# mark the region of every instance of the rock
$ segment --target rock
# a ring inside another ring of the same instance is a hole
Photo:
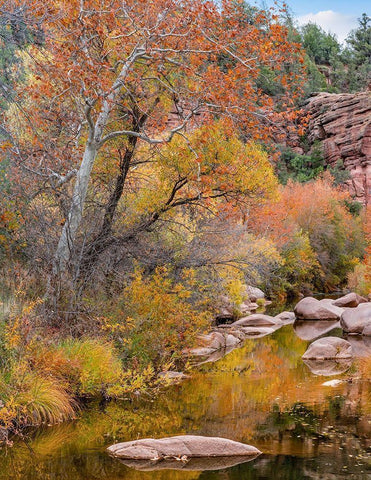
[[[225,342],[226,347],[235,347],[239,344],[240,344],[242,340],[236,335],[230,333],[226,335]]]
[[[204,335],[200,335],[199,339],[201,340],[202,345],[208,348],[216,350],[226,347],[225,336],[223,333],[219,332],[211,332],[211,333]]]
[[[216,350],[212,348],[202,347],[197,347],[199,348],[194,348],[188,351],[191,356],[202,356],[200,357],[208,356],[216,352]],[[224,354],[220,355],[223,356],[223,355]]]
[[[276,325],[282,326],[281,320],[271,316],[263,314],[253,314],[242,318],[231,324],[232,327],[242,327],[249,326],[254,327],[267,326],[271,327],[272,326],[278,326]]]
[[[294,312],[284,311],[274,317],[276,319],[277,319],[286,324],[293,323],[294,323],[296,317]]]
[[[367,324],[366,325],[363,330],[362,333],[363,336],[371,336],[371,322]]]
[[[341,359],[323,360],[307,359],[303,359],[303,364],[304,362],[314,375],[330,376],[337,375],[345,372],[351,367],[352,363],[352,359]]]
[[[264,299],[265,297],[265,295],[263,291],[256,287],[255,287],[248,285],[246,288],[246,292],[250,301],[252,302],[256,302],[259,299]]]
[[[311,341],[316,339],[324,334],[329,332],[336,328],[340,327],[339,321],[335,320],[295,320],[293,327],[297,336],[302,339],[307,341]]]
[[[307,350],[302,357],[304,359],[314,359],[318,360],[337,359],[345,359],[352,358],[352,349],[351,344],[347,341],[343,339],[336,337],[324,337],[317,340],[310,344]]]
[[[245,338],[253,337],[254,338],[260,338],[270,334],[274,333],[276,329],[275,328],[265,327],[241,327],[241,330],[245,336]]]
[[[294,313],[298,319],[311,320],[329,320],[334,319],[338,320],[343,312],[342,308],[332,305],[332,300],[325,299],[320,301],[312,297],[306,297],[301,300],[297,304],[294,309]]]
[[[362,334],[366,326],[371,323],[371,303],[360,303],[356,308],[349,309],[343,312],[341,316],[340,324],[343,329],[346,333],[358,334]],[[368,329],[366,329],[367,334]]]
[[[159,378],[163,378],[170,381],[176,381],[188,378],[190,378],[190,376],[183,373],[184,372],[170,371],[162,371],[164,372],[160,372],[158,375]]]
[[[144,439],[120,443],[110,446],[107,450],[110,455],[118,458],[140,460],[160,461],[166,458],[183,460],[185,461],[190,458],[211,457],[241,457],[256,456],[261,453],[257,448],[228,439],[216,437],[209,437],[190,435],[184,435],[158,439]]]
[[[345,381],[343,380],[335,379],[323,383],[322,386],[335,387],[340,385],[341,384],[345,383]]]
[[[334,167],[340,158],[345,169],[349,171],[351,179],[346,182],[350,192],[357,200],[364,204],[369,204],[371,199],[371,98],[369,92],[332,94],[323,92],[312,96],[307,100],[306,110],[310,115],[308,127],[308,139],[311,145],[320,141],[326,163]]]
[[[165,459],[161,461],[141,460],[119,459],[119,461],[128,467],[133,468],[137,470],[144,471],[171,470],[194,471],[215,471],[230,468],[234,466],[254,460],[258,455],[254,455],[241,457],[237,456],[229,457],[213,457],[199,458]]]
[[[221,295],[218,299],[217,302],[218,308],[218,312],[215,317],[217,322],[225,322],[232,321],[234,318],[234,310],[233,305],[229,297],[225,295]]]
[[[334,301],[333,300],[333,305],[340,307],[348,307],[353,308],[357,307],[360,303],[364,303],[368,300],[353,292],[352,292]]]

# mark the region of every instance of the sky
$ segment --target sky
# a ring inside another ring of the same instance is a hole
[[[352,29],[357,28],[358,24],[357,19],[361,17],[362,13],[366,13],[370,16],[371,4],[370,0],[286,0],[292,14],[297,20],[300,26],[310,22],[315,23],[322,27],[326,32],[330,31],[331,33],[335,34],[340,42],[343,42]],[[270,5],[274,1],[265,1],[264,3]]]

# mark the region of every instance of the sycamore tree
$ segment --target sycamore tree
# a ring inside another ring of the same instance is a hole
[[[289,41],[287,28],[280,24],[279,14],[246,7],[246,3],[234,0],[219,2],[196,0],[55,0],[48,2],[37,0],[5,0],[3,8],[11,15],[21,11],[29,30],[42,28],[42,42],[30,46],[22,57],[27,73],[26,81],[16,87],[16,105],[7,112],[6,124],[12,138],[2,150],[11,157],[14,179],[13,192],[35,205],[41,194],[47,200],[54,234],[58,235],[51,261],[55,277],[64,277],[74,258],[79,266],[99,256],[112,241],[114,223],[125,189],[130,188],[131,196],[126,196],[134,205],[143,183],[133,180],[139,169],[146,165],[146,175],[157,180],[164,176],[164,158],[173,165],[170,176],[159,185],[159,194],[154,202],[147,204],[138,221],[139,227],[130,229],[135,233],[147,229],[172,208],[196,205],[209,209],[212,202],[234,204],[254,192],[255,185],[249,190],[241,178],[250,159],[253,166],[257,148],[251,144],[244,154],[228,160],[213,149],[213,161],[205,153],[201,138],[190,133],[200,127],[205,128],[217,120],[223,126],[225,139],[232,134],[246,141],[264,143],[277,136],[287,120],[296,118],[295,101],[300,93],[301,70],[291,65],[304,63],[299,45]],[[283,86],[274,98],[260,89],[257,81],[264,67],[275,73],[273,78]],[[86,204],[89,199],[97,206],[100,217],[87,218]],[[85,235],[88,222],[98,226],[90,236]],[[173,155],[169,150],[173,144],[177,146]],[[223,181],[214,181],[219,174]]]

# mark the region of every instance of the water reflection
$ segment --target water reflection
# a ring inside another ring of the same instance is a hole
[[[361,480],[368,478],[365,459],[370,417],[370,384],[366,381],[369,367],[362,358],[353,365],[349,373],[342,374],[342,378],[353,378],[332,388],[322,386],[323,377],[314,375],[301,358],[309,343],[295,335],[292,325],[288,325],[263,338],[247,340],[242,348],[236,349],[217,362],[205,364],[197,368],[190,379],[169,388],[154,401],[112,402],[103,406],[91,405],[77,421],[36,432],[29,445],[17,441],[13,448],[0,451],[0,479],[24,480],[54,479],[63,480],[109,480],[128,479],[132,480],[249,479],[330,479],[348,477]],[[171,470],[144,471],[132,469],[107,455],[104,450],[109,444],[139,438],[177,435],[185,433],[224,437],[254,445],[265,453],[251,462],[227,468],[227,465],[202,467],[205,471]]]
[[[331,320],[296,320],[294,324],[294,329],[297,336],[302,339],[308,341],[312,341],[329,332],[340,326],[340,322],[336,320],[335,321]]]

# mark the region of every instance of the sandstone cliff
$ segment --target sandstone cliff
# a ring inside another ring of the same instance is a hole
[[[344,166],[350,173],[351,178],[347,182],[351,193],[359,201],[365,204],[371,204],[371,95],[369,91],[353,94],[341,94],[319,93],[312,96],[307,100],[306,108],[310,115],[308,130],[308,136],[311,144],[317,140],[321,141],[326,162],[333,167],[339,159],[343,162]]]

